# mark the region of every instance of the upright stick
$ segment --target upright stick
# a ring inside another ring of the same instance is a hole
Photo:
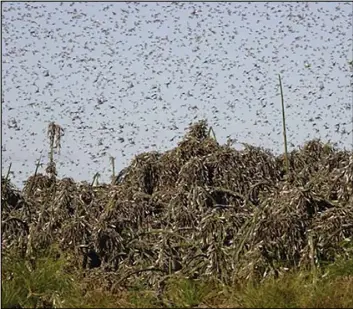
[[[285,120],[284,99],[281,78],[280,73],[279,76],[279,80],[281,96],[282,110],[282,114],[283,130],[284,142],[285,154],[286,170],[288,176],[289,170],[288,151],[287,146],[286,125]]]
[[[112,185],[115,181],[115,158],[111,156],[110,155],[110,159],[112,167],[112,176],[111,181],[112,179]]]
[[[10,178],[9,177],[11,170],[12,162],[10,162],[10,163],[7,174],[6,175],[6,179],[5,177],[6,181]]]

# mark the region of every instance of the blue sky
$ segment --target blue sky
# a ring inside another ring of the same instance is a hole
[[[213,128],[220,143],[225,143],[228,137],[237,140],[233,147],[240,149],[243,142],[267,148],[278,154],[283,151],[280,97],[278,83],[278,73],[282,78],[286,107],[288,140],[292,149],[313,138],[331,141],[341,148],[352,149],[352,67],[348,64],[352,59],[352,3],[263,3],[199,3],[30,3],[2,3],[2,174],[12,161],[12,180],[19,187],[33,173],[36,161],[42,152],[45,164],[48,160],[48,141],[46,135],[48,125],[52,120],[64,128],[61,153],[56,156],[59,177],[72,177],[76,180],[91,180],[95,172],[100,172],[104,181],[109,181],[110,170],[109,155],[116,157],[116,170],[126,167],[135,155],[147,151],[163,151],[175,147],[190,123],[205,118]]]

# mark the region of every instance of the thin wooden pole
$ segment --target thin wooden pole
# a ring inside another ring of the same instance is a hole
[[[283,90],[282,86],[281,77],[279,73],[279,80],[281,96],[282,110],[282,114],[283,132],[284,140],[285,158],[286,168],[287,176],[289,173],[289,168],[288,153],[287,142],[286,127],[285,116],[284,101]]]

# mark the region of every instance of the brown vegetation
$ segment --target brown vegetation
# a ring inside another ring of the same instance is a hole
[[[116,176],[112,184],[94,185],[87,182],[77,183],[71,178],[58,179],[52,170],[46,175],[37,173],[28,179],[22,192],[16,191],[7,178],[2,177],[2,232],[3,254],[12,250],[29,259],[39,250],[58,243],[60,249],[71,254],[73,267],[86,269],[86,277],[105,288],[113,290],[142,283],[162,295],[168,280],[174,276],[194,279],[213,278],[224,284],[240,282],[245,279],[262,280],[267,277],[279,277],[284,273],[294,269],[315,270],[325,263],[334,260],[335,256],[348,254],[346,243],[353,239],[353,153],[335,149],[316,140],[306,143],[303,148],[288,154],[289,172],[287,171],[283,155],[278,157],[263,149],[244,144],[244,150],[238,151],[227,145],[221,145],[212,137],[205,121],[201,121],[191,126],[187,134],[177,147],[164,153],[151,152],[137,155],[128,167]]]

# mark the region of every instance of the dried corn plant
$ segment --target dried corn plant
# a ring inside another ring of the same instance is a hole
[[[292,177],[290,181],[284,177],[284,156],[273,156],[270,151],[246,144],[241,152],[228,145],[219,145],[204,120],[191,125],[186,135],[175,148],[163,153],[151,152],[137,155],[126,168],[116,175],[114,170],[112,184],[98,184],[94,181],[77,183],[71,178],[53,179],[54,171],[47,176],[37,172],[27,180],[22,192],[16,191],[8,179],[2,177],[2,242],[6,244],[6,250],[17,250],[23,254],[30,255],[33,249],[55,243],[73,255],[76,267],[84,268],[87,278],[98,280],[105,286],[115,289],[122,285],[147,284],[161,291],[166,281],[173,276],[182,276],[190,278],[214,277],[226,283],[236,280],[277,276],[293,268],[314,268],[334,258],[336,254],[348,254],[341,244],[353,238],[353,154],[346,151],[340,151],[317,140],[306,143],[304,147],[287,154]],[[56,124],[50,124],[48,133],[52,150],[60,147],[61,130]]]
[[[51,122],[48,126],[47,135],[49,142],[50,147],[49,154],[49,162],[47,166],[46,171],[47,172],[49,176],[57,176],[56,165],[54,161],[54,150],[57,149],[59,154],[60,153],[61,145],[61,140],[63,133],[63,128],[59,125],[53,122]]]

